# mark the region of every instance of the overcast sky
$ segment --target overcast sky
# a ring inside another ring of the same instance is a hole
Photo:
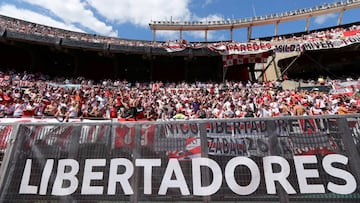
[[[69,30],[130,39],[134,39],[153,40],[153,34],[149,27],[149,22],[159,20],[192,21],[196,21],[236,19],[270,14],[303,8],[308,8],[330,2],[338,2],[333,0],[239,0],[1,0],[0,7],[0,14],[3,15],[37,23]],[[333,26],[337,25],[338,13],[311,18],[310,29],[315,29]],[[305,27],[305,19],[288,23],[281,23],[279,26],[279,34],[284,34],[304,31]],[[275,25],[266,25],[268,26],[254,27],[252,33],[253,38],[258,37],[273,36],[275,32]],[[360,9],[354,9],[345,12],[343,18],[343,24],[355,22],[359,21]],[[228,40],[230,37],[229,31],[214,31],[208,33],[208,40],[213,41]],[[179,38],[179,32],[163,31],[157,33],[157,40],[174,40]],[[190,41],[204,41],[204,32],[184,32],[182,37]],[[246,29],[236,29],[233,34],[234,41],[246,41]]]

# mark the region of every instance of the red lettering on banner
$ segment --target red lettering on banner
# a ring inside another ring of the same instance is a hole
[[[260,43],[260,48],[262,49],[266,49],[267,48],[266,44],[262,43]]]
[[[266,45],[267,49],[271,49],[272,47],[271,43],[266,43]]]
[[[314,119],[300,119],[299,121],[301,129],[302,134],[303,133],[307,133],[311,134],[317,132],[318,130],[316,123]]]
[[[234,45],[234,50],[239,51],[239,46],[238,45]]]
[[[247,44],[247,51],[252,51],[253,49],[252,45],[251,44]]]
[[[226,46],[226,49],[229,50],[233,50],[233,46],[234,45],[230,44]]]
[[[135,127],[133,126],[129,127],[125,125],[121,125],[121,126],[116,127],[115,133],[115,148],[126,147],[134,148]],[[141,132],[141,146],[145,146],[153,143],[155,130],[155,125],[142,125]]]
[[[13,128],[14,127],[10,125],[8,126],[3,126],[3,127],[0,132],[0,151],[2,151],[6,149],[8,140]]]
[[[240,51],[246,51],[246,47],[243,43],[242,45],[241,43],[240,48],[241,46]]]

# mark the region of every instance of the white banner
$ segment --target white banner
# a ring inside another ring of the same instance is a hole
[[[314,41],[292,42],[286,42],[285,40],[283,44],[274,45],[269,42],[240,43],[229,43],[213,45],[209,45],[208,48],[213,51],[215,51],[222,55],[245,55],[256,54],[273,51],[277,53],[300,52],[304,51],[308,51],[328,49],[340,48],[352,45],[360,42],[360,36],[352,36],[340,39],[318,40]]]

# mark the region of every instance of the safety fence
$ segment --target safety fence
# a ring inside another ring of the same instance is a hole
[[[0,202],[190,202],[360,202],[360,115],[355,115],[345,115],[243,119],[180,120],[149,122],[124,122],[110,121],[55,123],[28,122],[24,123],[0,123],[0,157],[1,161],[0,182]]]

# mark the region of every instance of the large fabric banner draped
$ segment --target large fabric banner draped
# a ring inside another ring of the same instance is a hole
[[[32,121],[19,123],[8,123],[0,125],[0,137],[10,137],[2,152],[4,156],[0,172],[0,202],[42,202],[46,201],[55,202],[171,202],[175,200],[199,202],[206,198],[212,202],[233,202],[240,199],[247,202],[263,202],[264,198],[278,203],[278,199],[287,197],[293,202],[359,202],[359,152],[360,118],[356,115],[330,116],[287,117],[268,119],[216,119],[184,121],[177,120],[152,122],[129,122],[105,121],[54,123]],[[275,185],[280,184],[282,191]]]
[[[242,64],[255,63],[266,63],[269,55],[269,52],[264,52],[262,53],[255,54],[241,55],[237,54],[231,55],[223,55],[222,58],[223,62],[223,66],[225,67]]]
[[[238,42],[223,42],[204,44],[192,44],[185,41],[170,41],[163,44],[162,47],[168,52],[175,52],[182,51],[188,48],[197,49],[206,47],[210,50],[218,53],[223,56],[222,58],[224,67],[226,67],[240,64],[255,63],[266,63],[268,57],[272,55],[273,52],[278,53],[282,53],[299,52],[320,50],[341,48],[355,44],[360,43],[360,30],[354,30],[352,31],[344,32],[341,36],[335,39],[319,38],[304,40],[274,41],[257,41],[244,43]]]
[[[275,45],[269,42],[263,42],[241,43],[221,43],[209,45],[208,48],[213,51],[217,52],[222,56],[224,67],[241,64],[252,63],[266,63],[268,58],[271,54],[271,52],[280,53],[300,52],[320,50],[330,49],[341,48],[355,44],[360,43],[360,36],[353,36],[340,39],[318,40],[313,41],[311,40],[299,42],[286,42],[279,44]]]
[[[208,48],[213,51],[215,51],[222,55],[240,55],[255,54],[272,51],[279,53],[296,52],[311,51],[316,50],[329,49],[340,48],[348,46],[355,44],[360,43],[360,36],[354,36],[341,39],[317,40],[307,40],[300,42],[296,42],[292,41],[275,44],[268,42],[239,43],[221,43],[209,45]]]

